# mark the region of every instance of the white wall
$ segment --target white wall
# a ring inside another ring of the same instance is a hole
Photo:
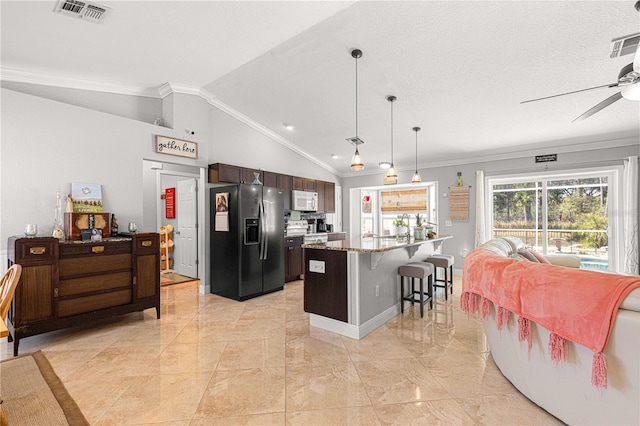
[[[213,143],[210,153],[210,163],[223,163],[258,169],[262,169],[274,172],[332,182],[340,185],[340,178],[315,163],[307,159],[222,111],[214,108],[212,112],[212,121],[213,125],[212,136]]]
[[[167,161],[189,165],[207,165],[208,144],[200,143],[202,158],[194,160],[154,153],[156,134],[167,134],[167,129],[146,123],[13,91],[1,89],[1,172],[0,208],[2,220],[0,227],[0,251],[5,253],[7,237],[21,233],[26,223],[37,223],[41,235],[50,235],[53,221],[56,189],[65,194],[70,192],[70,182],[82,182],[102,184],[104,210],[117,215],[120,226],[131,221],[137,222],[141,231],[155,231],[155,223],[149,224],[143,220],[142,160]]]
[[[525,151],[522,157],[509,159],[480,161],[473,163],[419,169],[423,181],[438,181],[438,201],[439,235],[451,235],[455,238],[446,241],[442,251],[455,256],[455,268],[461,270],[463,266],[462,249],[470,250],[474,248],[475,230],[475,171],[484,169],[485,175],[513,174],[538,171],[571,169],[601,165],[605,163],[622,165],[622,158],[640,154],[640,142],[636,139],[610,142],[611,147],[603,147],[608,143],[582,145],[583,150],[576,146],[572,152],[563,152],[563,148],[558,148],[558,163],[534,164],[534,154]],[[462,172],[463,184],[471,185],[469,222],[452,222],[452,227],[446,227],[444,222],[448,219],[449,199],[442,194],[449,192],[447,187],[456,185],[457,171]],[[383,171],[377,174],[343,178],[343,222],[345,227],[349,228],[349,213],[351,205],[349,197],[350,189],[378,185],[382,183]],[[398,182],[410,182],[414,169],[398,171]],[[536,154],[538,155],[550,153],[548,149]]]

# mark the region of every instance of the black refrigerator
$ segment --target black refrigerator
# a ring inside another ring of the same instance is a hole
[[[243,300],[281,289],[284,285],[284,197],[283,190],[259,185],[239,184],[210,188],[210,207],[211,234],[210,243],[211,293],[237,300]]]

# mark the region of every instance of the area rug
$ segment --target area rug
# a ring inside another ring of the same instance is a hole
[[[197,280],[197,278],[192,278],[181,275],[172,271],[167,272],[161,272],[161,285],[168,285],[180,283]]]
[[[0,361],[0,396],[3,401],[1,407],[9,425],[90,425],[45,356],[42,352],[39,351]]]

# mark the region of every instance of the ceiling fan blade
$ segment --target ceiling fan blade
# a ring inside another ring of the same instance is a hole
[[[602,88],[608,88],[617,87],[619,83],[615,82],[617,83],[613,83],[605,85],[597,86],[589,88],[573,91],[554,95],[528,100],[520,102],[522,104],[536,101],[548,99],[561,96],[587,91]]]
[[[611,96],[590,109],[572,121],[573,122],[580,120],[583,120],[595,114],[600,111],[609,106],[620,99],[622,99],[622,95],[621,92],[617,92],[617,93]]]

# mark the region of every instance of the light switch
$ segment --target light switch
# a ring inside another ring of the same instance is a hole
[[[309,262],[309,271],[311,272],[324,274],[325,272],[325,261],[311,260]]]

